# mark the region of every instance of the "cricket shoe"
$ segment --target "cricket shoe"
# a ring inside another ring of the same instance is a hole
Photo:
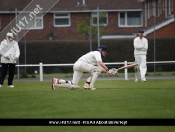
[[[73,85],[75,84],[71,81],[66,82],[70,85],[70,90],[73,90],[81,88],[77,85]]]
[[[77,85],[71,85],[70,91],[71,90],[73,90],[81,88]]]
[[[83,87],[84,89],[91,90],[95,90],[97,88],[90,88],[90,85],[86,83],[85,83]]]
[[[14,86],[12,85],[8,85],[8,88],[14,88]]]
[[[58,78],[57,80],[57,78],[53,78],[52,81],[52,90],[55,90],[55,86],[57,83]]]
[[[136,82],[140,81],[136,78],[135,81]]]
[[[144,79],[143,78],[142,82],[146,82],[148,80]]]

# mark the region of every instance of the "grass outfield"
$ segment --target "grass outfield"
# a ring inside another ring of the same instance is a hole
[[[98,80],[95,85],[97,89],[95,91],[85,90],[84,89],[72,90],[58,88],[54,91],[51,90],[51,82],[37,82],[33,81],[29,82],[14,82],[15,88],[11,89],[7,88],[6,81],[3,88],[0,88],[0,118],[175,118],[175,79],[164,79],[160,80],[156,79],[154,80],[152,79],[145,83],[141,82],[136,83],[131,80],[126,81],[122,80],[108,81],[102,81]],[[35,132],[43,131],[41,132],[55,131],[74,132],[97,131],[101,132],[112,131],[118,131],[141,132],[171,132],[175,131],[175,127],[162,126],[148,127],[143,126],[139,127],[134,126],[114,127],[81,127],[69,127],[71,126],[63,127],[42,127],[38,126],[22,127],[18,126],[14,127],[10,126],[1,126],[0,129],[1,132],[19,132],[23,131],[28,132]],[[83,84],[83,80],[79,84],[81,87]]]

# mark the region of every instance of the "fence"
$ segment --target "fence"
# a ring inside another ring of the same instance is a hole
[[[48,64],[38,63],[40,64],[35,64],[21,65],[16,65],[16,67],[29,67],[38,66],[39,67],[40,81],[43,81],[43,67],[46,66],[72,66],[75,64]],[[135,62],[129,62],[125,61],[123,62],[119,62],[109,63],[105,63],[105,65],[121,65],[122,64],[126,66],[126,65],[134,63]],[[175,63],[175,61],[158,61],[156,62],[147,62],[147,64],[151,64],[166,63]],[[128,70],[126,69],[124,70],[125,80],[128,80]],[[18,74],[18,80],[19,78],[19,72]]]

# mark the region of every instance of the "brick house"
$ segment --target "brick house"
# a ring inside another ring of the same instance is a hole
[[[175,3],[173,0],[156,0],[156,2],[153,0],[130,0],[132,1],[124,0],[60,0],[47,14],[42,17],[41,18],[42,14],[36,15],[33,24],[39,19],[38,23],[26,34],[27,40],[82,40],[84,39],[81,34],[77,32],[78,19],[81,18],[89,17],[93,18],[92,25],[96,26],[97,11],[97,7],[99,7],[99,12],[104,12],[103,24],[100,24],[100,27],[108,25],[107,26],[105,33],[101,38],[103,39],[116,38],[133,38],[135,33],[140,29],[144,29],[146,37],[153,37],[153,27],[154,19],[153,14],[156,12],[158,21],[160,23],[156,23],[156,37],[175,37],[175,33],[173,32],[175,28],[174,16],[175,12],[173,7]],[[2,31],[11,21],[15,16],[15,8],[17,8],[18,12],[23,10],[23,8],[32,0],[1,0],[0,11],[0,31]],[[152,9],[158,9],[155,11]]]
[[[145,30],[145,35],[148,37],[153,37],[154,35],[154,28],[156,31],[156,37],[160,38],[165,37],[175,37],[175,0],[137,0],[142,3],[144,18],[143,18],[144,23],[143,27]]]

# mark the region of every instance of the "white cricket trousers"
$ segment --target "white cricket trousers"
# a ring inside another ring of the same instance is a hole
[[[71,81],[75,84],[73,85],[77,85],[79,82],[83,74],[83,72],[90,72],[92,75],[93,76],[92,79],[90,86],[90,88],[93,88],[93,86],[98,77],[98,76],[101,72],[101,70],[102,70],[100,66],[95,66],[93,65],[80,60],[76,61],[73,67],[74,72],[73,76],[73,80]]]
[[[140,79],[143,80],[141,81],[146,80],[145,75],[147,71],[146,59],[146,55],[137,55],[139,56],[135,56],[135,62],[138,63],[138,66],[136,67],[135,76],[136,79]]]

